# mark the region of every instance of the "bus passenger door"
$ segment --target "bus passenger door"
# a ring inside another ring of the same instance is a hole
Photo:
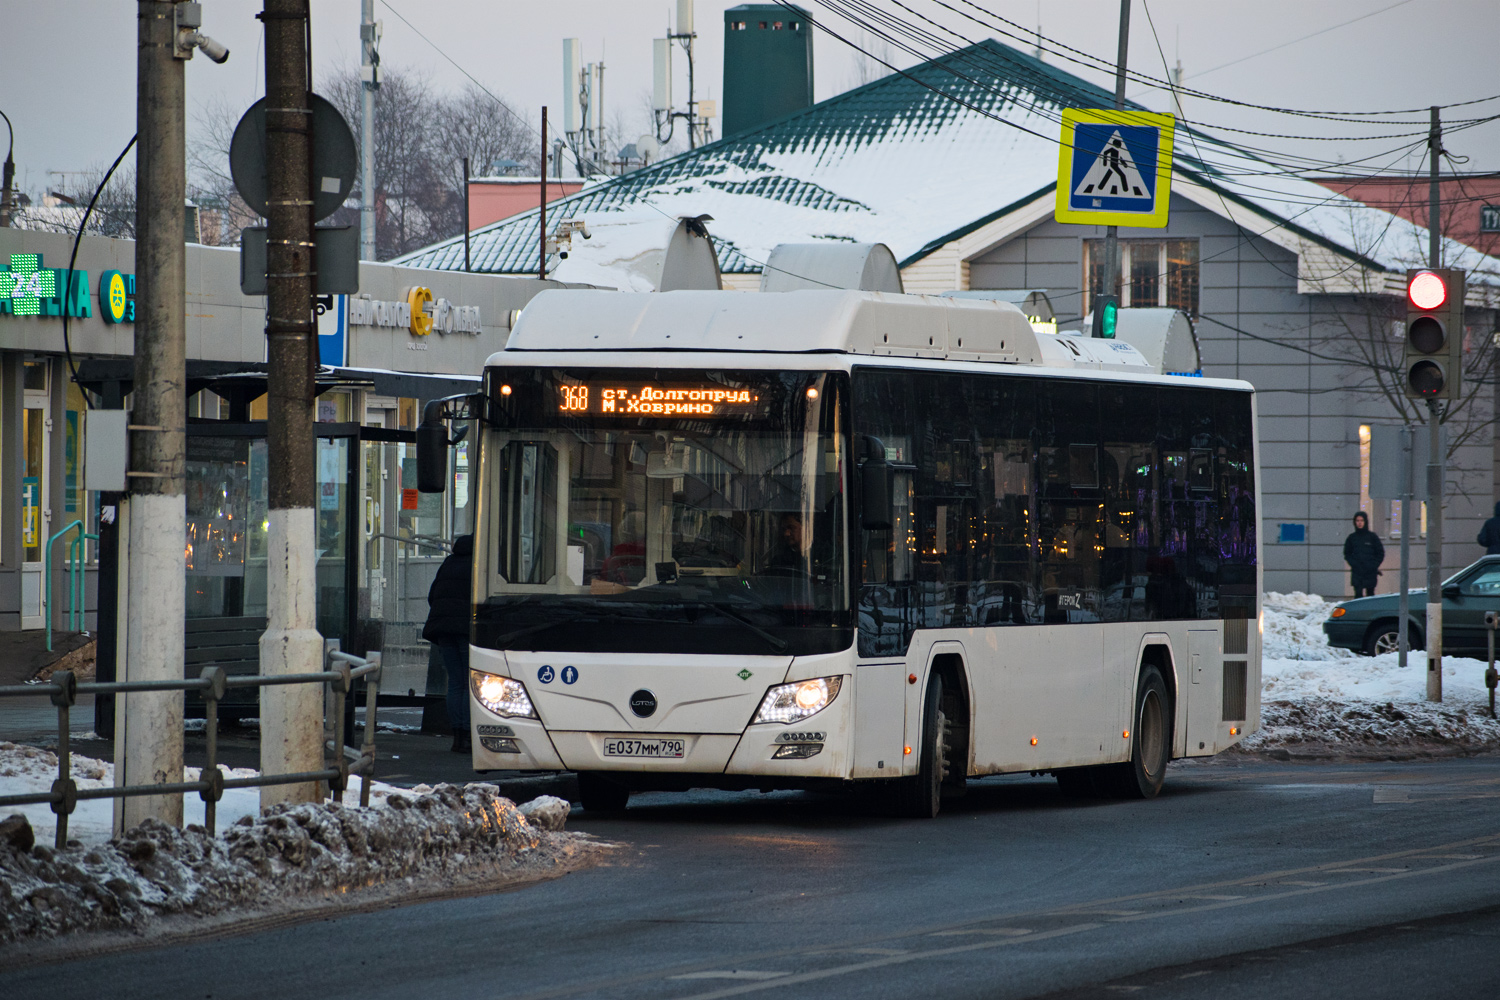
[[[905,663],[863,664],[855,666],[855,715],[852,777],[895,777],[901,774],[905,741]]]
[[[1187,675],[1179,679],[1187,706],[1186,751],[1189,755],[1213,751],[1221,708],[1222,662],[1219,631],[1215,630],[1189,630]]]

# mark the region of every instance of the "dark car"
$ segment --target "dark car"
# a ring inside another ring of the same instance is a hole
[[[1488,638],[1484,620],[1486,612],[1500,612],[1500,554],[1484,557],[1449,578],[1442,587],[1443,651],[1448,654],[1487,658]],[[1330,644],[1372,655],[1397,650],[1398,594],[1390,593],[1347,601],[1336,606],[1322,626]],[[1425,618],[1426,590],[1413,590],[1409,597],[1408,637],[1410,648],[1419,649],[1425,645]]]

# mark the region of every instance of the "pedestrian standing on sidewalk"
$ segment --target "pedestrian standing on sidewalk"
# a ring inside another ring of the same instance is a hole
[[[452,550],[440,566],[429,590],[429,615],[421,636],[438,647],[447,675],[446,715],[454,736],[452,752],[467,753],[472,751],[468,699],[469,650],[472,618],[472,589],[473,535],[462,535],[454,538]]]
[[[1496,502],[1494,509],[1495,516],[1485,521],[1477,538],[1478,544],[1485,547],[1487,555],[1500,554],[1500,502]]]
[[[1351,580],[1355,597],[1372,596],[1384,557],[1383,545],[1377,535],[1368,529],[1368,518],[1364,511],[1360,511],[1353,516],[1354,531],[1346,537],[1343,551],[1344,559],[1350,568]]]

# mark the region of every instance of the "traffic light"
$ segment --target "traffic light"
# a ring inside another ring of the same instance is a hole
[[[1119,306],[1118,297],[1113,295],[1098,295],[1094,297],[1091,334],[1092,338],[1115,339]]]
[[[1424,268],[1407,270],[1407,311],[1404,352],[1404,393],[1408,398],[1456,400],[1460,396],[1462,384],[1465,279],[1463,270],[1448,268]]]

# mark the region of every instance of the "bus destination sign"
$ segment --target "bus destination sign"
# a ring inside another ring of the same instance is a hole
[[[748,389],[731,388],[720,385],[669,386],[604,384],[557,385],[559,411],[572,414],[669,417],[676,416],[714,417],[753,412],[761,397]]]

